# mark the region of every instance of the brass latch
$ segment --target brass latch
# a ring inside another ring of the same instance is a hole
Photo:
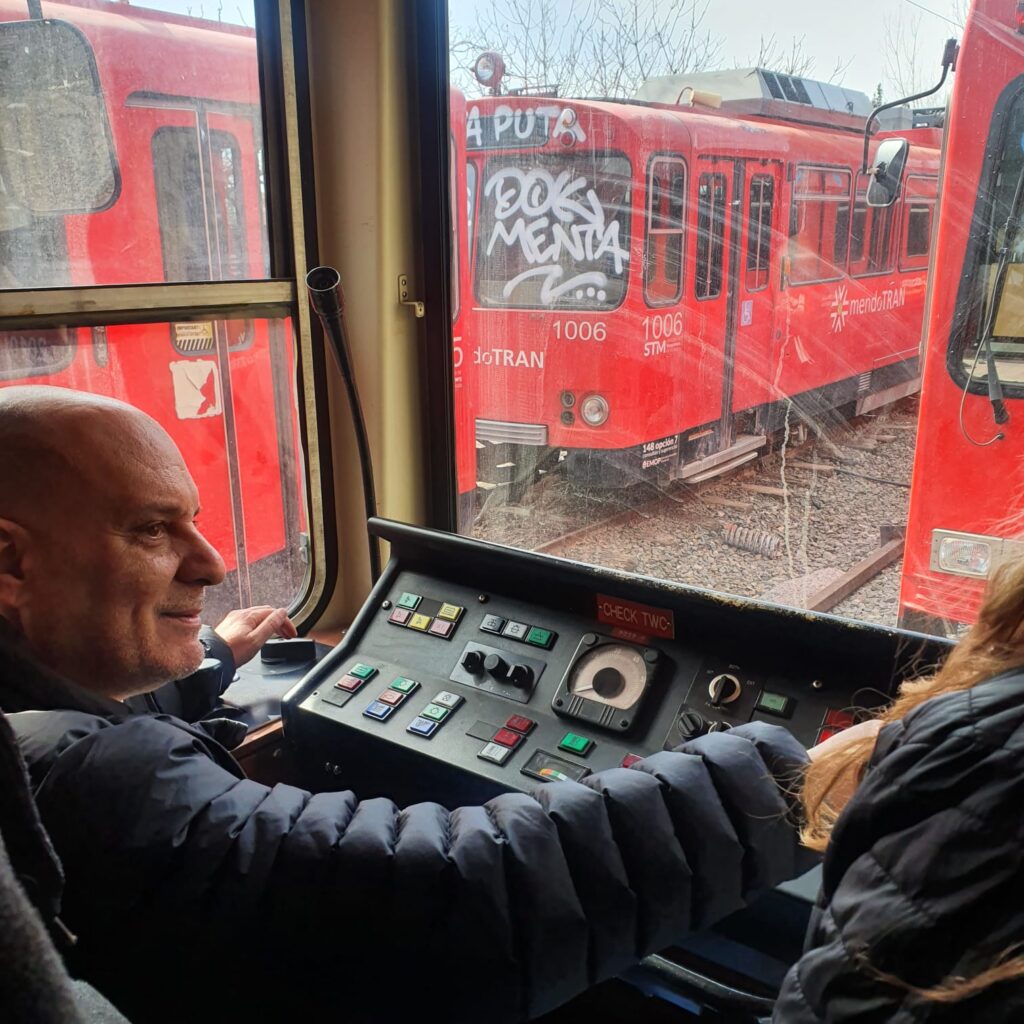
[[[411,306],[417,319],[425,317],[425,305],[423,301],[416,300],[409,297],[409,287],[408,276],[402,273],[398,278],[399,303],[405,306]]]

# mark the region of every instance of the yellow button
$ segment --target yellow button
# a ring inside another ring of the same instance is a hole
[[[424,631],[428,631],[432,618],[423,614],[414,614],[408,624],[409,628]]]
[[[453,622],[457,622],[463,611],[463,607],[447,603],[444,603],[437,614],[438,618],[448,620]]]

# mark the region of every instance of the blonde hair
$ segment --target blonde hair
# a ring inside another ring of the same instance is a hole
[[[904,682],[895,701],[878,716],[883,723],[897,721],[927,700],[948,693],[966,690],[996,675],[1024,665],[1024,559],[1005,564],[992,577],[976,622],[934,675]],[[874,735],[822,754],[807,767],[801,795],[805,821],[801,836],[806,846],[824,852],[842,807],[829,799],[836,793],[851,792],[863,776],[875,744]],[[992,966],[971,977],[949,976],[932,988],[917,988],[874,968],[865,957],[860,957],[863,968],[873,976],[927,1000],[949,1003],[969,998],[993,984],[1024,976],[1024,958],[1011,949],[1000,955]]]

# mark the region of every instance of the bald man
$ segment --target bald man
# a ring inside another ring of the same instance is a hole
[[[48,668],[90,691],[124,701],[191,674],[207,654],[221,662],[221,671],[160,691],[155,708],[198,720],[231,681],[236,666],[249,661],[269,637],[297,635],[285,609],[259,607],[230,613],[216,629],[201,631],[204,590],[223,581],[224,562],[198,531],[199,496],[174,443],[154,420],[124,403],[53,387],[15,387],[0,391],[0,618],[17,632]]]
[[[576,783],[560,782],[453,811],[430,803],[399,809],[388,800],[256,785],[207,731],[173,716],[134,714],[124,700],[149,692],[198,664],[201,595],[223,575],[222,563],[196,526],[200,498],[177,449],[155,421],[117,402],[37,388],[0,390],[0,614],[8,627],[0,645],[0,705],[4,707],[28,766],[36,803],[67,874],[61,918],[78,937],[72,965],[135,1021],[329,1019],[388,1022],[414,1018],[499,1024],[536,1017],[697,927],[704,927],[810,865],[791,818],[793,782],[808,755],[784,729],[754,722]],[[243,629],[252,645],[260,626]]]

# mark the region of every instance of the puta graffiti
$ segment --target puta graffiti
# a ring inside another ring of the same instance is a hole
[[[608,275],[596,270],[583,271],[564,280],[566,256],[573,263],[595,262],[607,256],[611,257],[615,276],[621,276],[629,259],[629,251],[621,245],[619,220],[607,218],[602,204],[595,190],[588,187],[587,179],[564,169],[555,176],[542,167],[524,171],[515,167],[505,167],[494,173],[486,183],[484,195],[493,199],[495,223],[486,251],[489,257],[499,242],[510,248],[518,248],[531,268],[515,276],[504,285],[503,296],[508,299],[525,280],[542,278],[541,302],[550,305],[569,292],[603,301],[607,298]]]

